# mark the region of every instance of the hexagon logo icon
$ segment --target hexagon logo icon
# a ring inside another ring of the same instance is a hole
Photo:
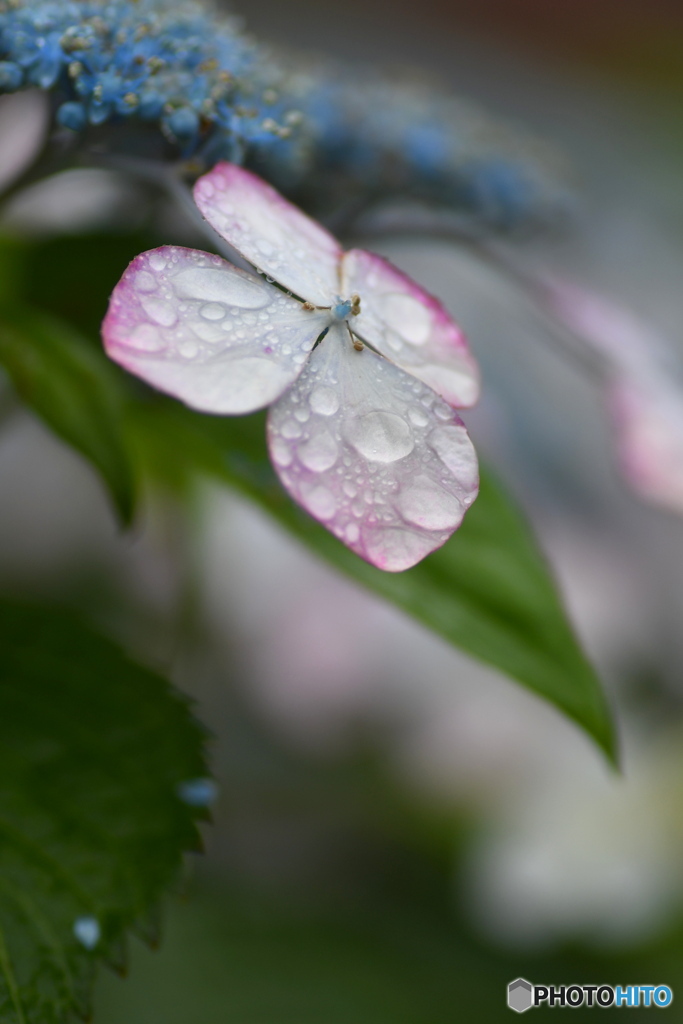
[[[516,1012],[521,1013],[532,1007],[533,1003],[533,989],[531,984],[526,980],[522,978],[518,978],[508,985],[507,1003],[508,1007]]]

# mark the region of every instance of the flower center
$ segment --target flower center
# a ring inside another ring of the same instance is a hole
[[[306,311],[321,310],[329,310],[331,322],[338,321],[347,322],[347,327],[349,327],[349,336],[356,351],[362,351],[364,347],[363,342],[351,332],[348,322],[348,317],[360,315],[361,307],[361,299],[358,294],[354,294],[348,299],[344,300],[340,299],[336,304],[330,307],[324,307],[316,306],[312,303],[307,301],[303,303],[302,309]]]
[[[361,311],[361,297],[354,293],[351,297],[345,300],[339,299],[336,305],[329,307],[316,306],[312,303],[307,301],[303,303],[302,308],[306,311],[329,309],[333,319],[341,321],[347,320],[349,316],[357,316]]]
[[[359,295],[355,294],[348,299],[341,301],[336,305],[331,308],[332,316],[338,320],[345,320],[350,316],[357,316],[360,312],[360,306],[361,300]]]

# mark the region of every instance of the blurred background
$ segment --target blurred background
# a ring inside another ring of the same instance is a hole
[[[165,937],[158,953],[133,946],[128,980],[102,976],[95,1011],[100,1024],[436,1024],[507,1019],[506,984],[520,975],[535,983],[669,984],[676,995],[668,1017],[683,1022],[683,523],[676,515],[644,504],[627,489],[616,469],[611,431],[597,382],[548,342],[546,327],[510,279],[446,240],[363,238],[440,297],[465,329],[484,371],[484,400],[466,419],[477,446],[497,467],[530,516],[559,579],[577,629],[610,690],[623,739],[623,775],[614,774],[578,730],[517,685],[456,652],[395,611],[333,574],[246,504],[209,483],[196,493],[191,525],[169,497],[153,495],[133,536],[120,535],[100,484],[84,463],[23,410],[11,409],[0,435],[0,585],[3,591],[49,597],[57,592],[90,609],[141,658],[172,673],[212,732],[211,754],[220,789],[204,855],[192,858],[179,893],[167,906]],[[253,0],[240,12],[260,38],[380,70],[386,67],[435,83],[536,134],[562,161],[580,201],[574,230],[553,240],[520,242],[524,259],[575,276],[628,305],[683,354],[683,157],[680,109],[683,90],[683,7],[674,0],[495,0],[407,3]],[[40,238],[47,258],[58,259],[64,231],[84,240],[117,223],[111,244],[112,282],[137,251],[141,198],[112,174],[81,172],[16,197],[4,226]],[[170,208],[155,227],[162,242],[205,244]]]

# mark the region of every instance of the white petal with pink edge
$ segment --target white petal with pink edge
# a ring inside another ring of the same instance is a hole
[[[383,570],[400,571],[409,568],[442,545],[460,524],[478,489],[477,457],[462,421],[432,389],[369,349],[355,351],[345,324],[335,324],[312,354],[301,376],[269,411],[268,438],[272,460],[282,482],[294,499],[359,555]]]
[[[195,202],[210,225],[254,266],[302,299],[323,306],[329,306],[337,301],[340,289],[339,265],[342,251],[337,241],[323,228],[254,174],[236,165],[223,162],[218,164],[196,182],[194,189]]]
[[[683,515],[683,392],[668,379],[653,377],[640,379],[621,374],[612,383],[609,390],[609,402],[616,429],[620,461],[624,474],[635,490],[645,499]]]
[[[273,402],[299,374],[326,321],[324,314],[303,312],[300,304],[257,276],[238,269],[216,256],[185,248],[168,246],[145,252],[132,261],[112,294],[102,330],[108,355],[152,385],[205,412],[229,414],[249,413]]]
[[[357,293],[361,298],[361,312],[353,321],[354,332],[399,366],[426,383],[454,407],[467,408],[475,403],[479,395],[479,375],[478,368],[461,331],[440,303],[385,259],[365,250],[353,249],[344,254],[342,261],[342,291],[345,296]]]

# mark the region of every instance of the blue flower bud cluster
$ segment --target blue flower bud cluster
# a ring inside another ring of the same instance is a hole
[[[305,114],[308,131],[306,160],[301,163],[301,186],[309,195],[308,202],[322,209],[334,205],[360,208],[407,198],[459,212],[463,230],[492,229],[510,231],[564,218],[573,203],[563,183],[557,159],[535,140],[455,98],[408,79],[394,81],[337,68],[326,62],[325,69],[297,75],[292,92],[295,105]],[[281,184],[296,192],[297,182],[284,180]]]
[[[563,196],[520,140],[492,131],[490,123],[454,101],[417,85],[389,82],[338,69],[329,61],[319,68],[304,68],[301,60],[291,67],[245,34],[240,23],[187,0],[0,0],[0,93],[35,86],[53,93],[56,123],[71,133],[146,123],[160,129],[154,137],[174,154],[195,160],[199,172],[221,159],[248,163],[323,219],[336,209],[405,197],[446,205],[483,227],[505,230],[536,221],[555,211]]]
[[[243,31],[235,19],[215,20],[206,10],[192,3],[161,3],[156,0],[0,0],[0,91],[13,91],[26,85],[53,90],[57,99],[56,120],[59,125],[76,132],[111,121],[138,120],[159,124],[166,138],[177,145],[185,156],[208,147],[207,159],[238,158],[246,144],[287,136],[298,116],[284,109],[278,90],[278,72],[266,53]]]

